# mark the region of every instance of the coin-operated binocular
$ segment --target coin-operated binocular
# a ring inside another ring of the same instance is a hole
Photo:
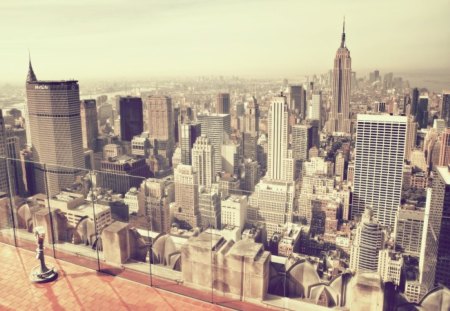
[[[36,266],[31,270],[30,277],[31,282],[36,283],[42,283],[51,281],[55,280],[58,276],[56,270],[52,267],[48,268],[45,263],[44,250],[45,231],[43,227],[35,227],[35,236],[37,245],[36,254],[36,259],[39,259],[40,264]]]

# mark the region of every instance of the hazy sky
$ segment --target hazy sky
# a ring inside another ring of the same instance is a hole
[[[362,73],[375,69],[406,72],[442,70],[450,73],[450,0],[345,0],[302,0],[282,1],[246,0],[85,0],[70,1],[59,0],[0,0],[0,83],[24,81],[27,69],[28,48],[30,48],[35,72],[40,79],[127,79],[164,76],[219,75],[234,75],[262,77],[300,76],[313,73],[321,73],[331,68],[335,52],[340,43],[342,19],[346,15],[347,45],[351,52],[354,71]]]

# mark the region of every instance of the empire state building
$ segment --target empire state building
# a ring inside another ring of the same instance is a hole
[[[351,62],[350,51],[347,49],[345,41],[345,20],[344,20],[342,37],[340,46],[336,53],[336,56],[334,62],[333,77],[332,104],[328,130],[331,132],[350,132],[350,120],[349,109],[351,85]]]

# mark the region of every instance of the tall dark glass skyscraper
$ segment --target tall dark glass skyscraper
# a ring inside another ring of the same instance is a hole
[[[411,111],[410,110],[411,115],[416,116],[418,107],[419,96],[419,92],[418,88],[414,88],[412,94]]]
[[[140,135],[143,131],[143,103],[141,97],[132,97],[128,96],[126,97],[120,97],[119,101],[120,111],[120,132],[122,141],[131,141],[135,135]]]
[[[450,91],[444,91],[443,94],[442,98],[441,111],[441,118],[445,120],[447,128],[448,127],[450,127]]]
[[[26,85],[28,114],[33,154],[33,160],[46,165],[45,169],[41,166],[36,168],[36,185],[38,192],[45,193],[52,195],[59,193],[62,189],[72,185],[79,170],[84,167],[84,163],[80,109],[79,86],[77,80],[59,81],[43,81],[37,80],[30,61]]]
[[[229,114],[230,112],[230,97],[229,93],[220,93],[217,95],[216,106],[216,113],[221,114]]]
[[[418,101],[418,105],[416,115],[416,120],[419,126],[419,128],[427,128],[428,124],[428,97],[426,96],[420,96]]]

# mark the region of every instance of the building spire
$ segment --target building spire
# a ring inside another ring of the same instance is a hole
[[[27,82],[33,82],[37,81],[37,79],[32,67],[30,51],[28,51],[29,53],[29,68],[27,76]]]
[[[343,28],[341,42],[341,48],[345,47],[345,17],[344,15],[343,24]]]

